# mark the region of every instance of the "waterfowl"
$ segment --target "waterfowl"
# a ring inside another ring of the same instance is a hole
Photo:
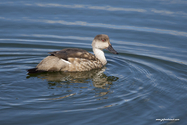
[[[103,49],[107,49],[109,51],[114,54],[118,54],[113,48],[111,44],[110,45],[110,40],[108,36],[109,35],[101,34],[94,37],[92,44],[93,51],[95,55],[94,55],[90,53],[85,50],[76,48],[69,48],[63,49],[59,51],[49,52],[50,55],[45,58],[34,68],[28,70],[29,73],[34,73],[46,71],[66,71],[70,72],[85,71],[89,71],[93,69],[95,69],[102,68],[107,62],[107,61],[104,54]]]

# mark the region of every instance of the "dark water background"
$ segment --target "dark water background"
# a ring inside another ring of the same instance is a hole
[[[176,124],[185,125],[187,122],[187,31],[187,0],[127,0],[123,1],[119,0],[111,0],[105,1],[101,0],[87,1],[83,0],[79,1],[73,0],[65,1],[55,0],[51,1],[47,0],[1,0],[0,3],[0,124],[46,125],[56,124],[65,125],[97,124],[118,125],[145,125]],[[27,75],[26,69],[35,67],[49,52],[63,49],[69,47],[82,48],[92,53],[91,43],[93,39],[97,34],[105,34],[109,35],[113,46],[120,54],[114,55],[105,50],[105,52],[108,63],[103,69],[80,73],[47,73],[31,76]],[[161,122],[155,119],[179,119],[179,121],[170,120]]]

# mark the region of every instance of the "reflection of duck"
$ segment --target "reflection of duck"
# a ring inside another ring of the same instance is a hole
[[[101,34],[102,35],[97,35],[94,39],[92,43],[93,51],[95,55],[95,56],[85,50],[80,49],[76,48],[70,48],[64,49],[60,51],[51,52],[50,55],[43,59],[36,67],[37,68],[29,69],[28,72],[30,73],[34,73],[44,71],[68,71],[72,72],[79,71],[89,71],[93,69],[97,69],[103,67],[107,62],[104,54],[103,49],[106,49],[115,54],[118,54],[113,48],[111,44],[110,43],[109,37],[107,35]]]
[[[50,72],[34,74],[28,74],[30,75],[26,77],[28,78],[33,77],[37,77],[39,78],[48,80],[49,82],[60,83],[87,83],[91,80],[92,80],[93,86],[101,88],[109,84],[113,84],[111,83],[118,80],[118,77],[110,76],[106,76],[103,72],[105,71],[106,67],[103,67],[103,68],[85,72],[56,72],[52,73]]]

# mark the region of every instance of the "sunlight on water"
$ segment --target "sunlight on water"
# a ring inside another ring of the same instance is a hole
[[[23,2],[18,5],[20,5],[21,4],[25,6],[31,6],[48,7],[57,7],[64,8],[83,9],[91,9],[96,10],[113,11],[118,11],[135,12],[146,13],[150,13],[150,12],[163,15],[163,14],[176,16],[181,15],[186,16],[187,14],[187,13],[180,11],[177,12],[165,10],[158,10],[154,8],[150,9],[145,9],[129,8],[114,7],[110,6],[94,6],[81,4],[67,5],[62,4],[48,3],[29,3]],[[183,1],[184,2],[179,1],[175,2],[173,1],[171,2],[170,0],[170,4],[187,4],[187,3]],[[0,3],[1,4],[17,4],[14,2],[3,2],[5,3]],[[168,2],[167,3],[168,5]]]
[[[132,26],[122,25],[103,24],[101,23],[91,23],[79,21],[72,22],[68,22],[63,20],[55,20],[57,21],[52,20],[48,20],[34,19],[29,19],[26,17],[21,19],[16,19],[13,21],[23,21],[23,20],[31,22],[38,22],[51,24],[55,24],[70,25],[82,26],[91,27],[110,28],[109,29],[127,30],[141,31],[145,32],[149,32],[165,34],[175,35],[179,36],[183,36],[187,37],[187,32],[182,32],[173,30],[159,29],[155,28],[141,27]],[[8,20],[12,20],[7,18],[2,17],[0,17],[1,19]]]

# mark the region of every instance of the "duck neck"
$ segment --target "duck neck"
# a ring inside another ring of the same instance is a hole
[[[107,62],[107,61],[104,54],[103,50],[95,48],[93,48],[93,51],[95,55],[102,63],[104,66]]]

